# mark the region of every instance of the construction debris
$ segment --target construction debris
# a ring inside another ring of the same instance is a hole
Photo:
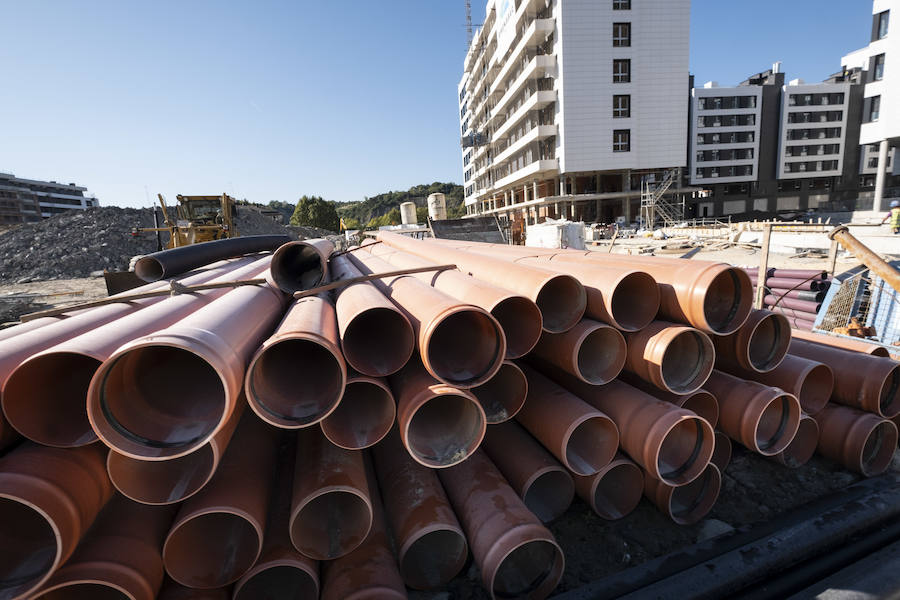
[[[744,474],[755,459],[807,494],[813,485],[836,485],[885,471],[897,446],[900,364],[885,358],[792,338],[783,316],[752,308],[751,276],[726,264],[406,238],[382,232],[379,243],[331,259],[328,242],[293,243],[271,256],[227,260],[185,275],[180,285],[257,279],[257,284],[119,302],[31,321],[0,336],[0,433],[0,573],[23,573],[0,579],[0,599],[32,598],[54,589],[86,594],[123,589],[135,599],[191,597],[190,587],[215,597],[255,598],[288,591],[335,599],[363,593],[401,599],[417,590],[444,590],[453,598],[543,597],[594,578],[613,561],[628,565],[666,530],[671,545],[703,535],[691,526],[714,514],[718,498],[731,495],[761,513],[775,488],[758,489]],[[567,511],[576,493],[591,509],[590,527]],[[121,552],[134,562],[125,581],[113,566]],[[630,519],[630,534],[614,533],[603,520]],[[602,547],[605,567],[580,554],[588,548]],[[312,296],[330,276],[344,285]],[[134,290],[140,294],[172,285],[162,280]],[[559,532],[581,528],[564,543]],[[474,566],[462,574],[468,554]]]

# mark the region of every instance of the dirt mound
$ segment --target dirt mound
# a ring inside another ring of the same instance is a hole
[[[82,211],[78,210],[59,214],[40,222],[20,225],[0,234],[0,282],[11,283],[64,278],[87,277],[93,272],[104,270],[127,270],[132,256],[151,253],[158,249],[155,233],[130,234],[133,227],[153,227],[152,210],[114,207],[99,207]],[[241,235],[283,233],[297,237],[290,229],[255,211],[239,208],[236,220],[236,227]],[[163,244],[167,242],[168,234],[162,233]]]

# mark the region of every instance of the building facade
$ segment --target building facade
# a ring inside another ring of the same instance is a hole
[[[61,184],[54,181],[43,181],[20,178],[8,173],[0,173],[0,225],[4,225],[37,221],[68,210],[81,210],[99,205],[99,200],[94,197],[85,197],[86,188],[73,183]]]
[[[477,32],[464,61],[464,73],[458,86],[466,214],[500,214],[525,222],[560,216],[610,221],[619,216],[637,218],[642,181],[661,179],[667,170],[682,170],[686,164],[688,74],[689,0],[489,0],[483,27]],[[678,184],[672,193],[684,193]]]

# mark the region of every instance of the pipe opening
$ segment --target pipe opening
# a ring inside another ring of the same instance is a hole
[[[193,517],[172,529],[164,545],[163,556],[166,570],[173,579],[189,587],[208,588],[220,587],[233,582],[252,567],[259,553],[261,541],[256,530],[245,518],[232,513],[214,512]]]
[[[352,367],[361,373],[371,376],[386,376],[394,373],[404,366],[415,349],[415,336],[409,323],[400,312],[384,307],[374,307],[359,313],[348,325],[344,331],[341,341],[345,359]]]
[[[566,466],[576,474],[588,476],[596,473],[610,462],[618,446],[618,433],[612,421],[607,418],[594,416],[586,419],[576,426],[566,441],[565,450]]]
[[[88,419],[85,404],[91,378],[100,366],[100,361],[85,355],[69,352],[61,352],[38,356],[21,364],[8,378],[2,398],[3,409],[10,424],[26,437],[41,444],[59,447],[78,447],[92,442],[97,439]]]
[[[682,404],[682,408],[691,411],[708,422],[714,428],[718,421],[719,412],[718,403],[715,397],[707,391],[701,389],[690,395]]]
[[[250,390],[249,399],[280,425],[289,427],[306,426],[318,422],[337,405],[344,390],[345,376],[340,360],[330,350],[316,342],[305,339],[283,339],[266,348],[251,365],[248,380]]]
[[[505,342],[502,331],[496,321],[488,314],[479,310],[464,309],[446,316],[434,327],[425,352],[428,358],[428,365],[433,374],[443,381],[456,385],[469,387],[481,383],[492,374],[499,361],[502,361],[505,354]]]
[[[287,565],[278,565],[260,571],[248,579],[235,590],[234,600],[274,600],[282,598],[318,598],[319,590],[316,580],[306,570]]]
[[[709,465],[700,476],[690,483],[672,489],[670,503],[670,514],[675,522],[681,524],[692,524],[703,518],[711,509],[718,497],[721,481],[721,477],[715,465]]]
[[[37,600],[133,600],[131,595],[119,589],[110,586],[111,584],[100,583],[78,582],[57,587],[51,590],[34,597]]]
[[[669,485],[682,485],[696,478],[707,465],[714,448],[713,436],[707,430],[708,426],[700,418],[692,417],[682,419],[667,432],[658,450],[657,463],[657,469],[662,481]]]
[[[273,279],[282,291],[289,293],[311,289],[321,284],[324,279],[326,266],[322,257],[313,247],[306,244],[298,243],[281,246],[273,256],[270,269]]]
[[[504,362],[496,374],[482,385],[472,389],[471,391],[481,405],[488,424],[497,424],[508,420],[514,417],[524,405],[527,394],[527,379],[520,369],[512,363]]]
[[[500,323],[506,338],[506,359],[512,359],[522,357],[533,349],[540,337],[542,329],[542,317],[540,311],[535,303],[523,297],[514,296],[503,300],[490,311],[493,317]]]
[[[613,293],[610,304],[612,312],[612,316],[619,328],[625,331],[633,332],[644,328],[654,319],[659,309],[660,299],[659,287],[655,279],[647,273],[638,271],[630,273],[620,280]]]
[[[799,424],[797,432],[792,440],[782,452],[781,455],[786,466],[790,468],[797,468],[807,463],[813,455],[817,447],[819,435],[819,430],[816,422],[811,418],[802,418]]]
[[[833,374],[830,368],[821,364],[815,366],[806,373],[801,382],[799,393],[797,397],[801,405],[802,410],[809,415],[813,415],[821,411],[827,403],[832,393],[833,387]]]
[[[860,469],[864,475],[871,476],[883,472],[889,465],[897,445],[898,436],[896,427],[890,421],[882,421],[868,435],[860,457]]]
[[[663,382],[673,393],[680,394],[692,393],[705,383],[711,373],[713,366],[713,353],[711,341],[699,331],[687,329],[679,332],[673,340],[667,346],[661,362],[661,373]]]
[[[560,333],[572,328],[582,317],[586,308],[587,296],[583,286],[577,279],[568,275],[557,275],[545,283],[541,288],[536,299],[536,303],[541,313],[543,321],[543,329],[551,333]]]
[[[544,523],[549,522],[561,516],[569,507],[574,495],[574,483],[571,476],[564,470],[559,468],[554,468],[541,474],[531,482],[524,495],[523,501],[527,508]]]
[[[146,461],[131,459],[112,450],[108,455],[107,468],[111,481],[118,491],[129,498],[138,502],[148,504],[168,504],[181,501],[199,491],[211,478],[216,467],[214,455],[211,445],[207,443],[197,450],[181,457],[163,461]]]
[[[361,449],[371,446],[383,438],[391,429],[396,413],[396,406],[393,396],[385,387],[366,380],[355,380],[347,383],[344,393],[336,409],[321,422],[321,427],[326,437],[337,446],[349,449]]]
[[[484,435],[485,427],[483,412],[478,404],[465,396],[453,394],[442,394],[428,400],[418,408],[412,416],[407,426],[406,437],[407,447],[417,460],[430,467],[447,467],[462,461],[475,451]]]
[[[499,565],[493,578],[492,587],[492,594],[498,598],[516,598],[526,596],[537,591],[547,583],[548,579],[556,576],[561,568],[563,558],[559,548],[551,542],[544,540],[533,540],[522,544],[516,548],[505,557]]]
[[[703,314],[707,324],[714,333],[721,335],[730,334],[738,329],[745,321],[752,307],[752,287],[749,277],[742,271],[738,274],[738,269],[731,268],[721,272],[715,276],[707,289],[704,299]]]
[[[630,463],[623,462],[610,467],[594,485],[591,505],[597,514],[604,519],[613,520],[624,517],[637,507],[642,496],[644,484],[643,479],[643,474],[638,467]]]
[[[577,360],[578,370],[583,380],[590,384],[599,385],[608,383],[618,375],[624,365],[627,352],[626,344],[623,336],[615,329],[611,327],[599,327],[589,333],[582,341],[577,350]]]
[[[714,450],[710,462],[716,466],[720,472],[724,472],[730,462],[732,453],[732,446],[730,438],[722,432],[716,431],[714,437],[715,441]]]
[[[145,256],[136,261],[134,269],[135,275],[140,279],[146,282],[154,282],[163,279],[165,274],[163,266],[157,259]]]
[[[222,419],[226,403],[226,392],[217,371],[199,356],[188,350],[169,346],[147,346],[128,351],[114,360],[106,371],[100,386],[100,406],[105,423],[121,436],[144,447],[166,449],[190,446],[209,436]]]
[[[767,372],[777,367],[786,354],[790,340],[790,328],[783,316],[775,314],[771,314],[762,319],[751,333],[748,348],[749,361],[753,368],[760,372]]]
[[[900,412],[900,365],[894,367],[886,378],[881,390],[879,405],[881,414],[887,418],[891,418]]]
[[[406,550],[402,557],[400,568],[404,580],[409,587],[422,590],[435,589],[447,583],[460,571],[467,557],[467,543],[465,538],[459,531],[448,529],[439,529],[424,534],[414,541]]]
[[[290,524],[290,537],[296,549],[305,555],[318,560],[330,560],[346,554],[361,544],[369,532],[372,522],[372,510],[366,500],[357,493],[343,490],[335,490],[322,493],[300,507],[293,517]]]
[[[790,402],[791,396],[782,395],[773,399],[766,407],[757,426],[755,439],[758,450],[765,455],[773,455],[782,451],[790,442],[796,429],[792,424],[793,421],[799,421],[799,412],[794,404]]]
[[[23,503],[13,499],[0,497],[0,598],[15,598],[23,595],[38,583],[52,568],[59,551],[54,530],[43,516],[37,511]]]

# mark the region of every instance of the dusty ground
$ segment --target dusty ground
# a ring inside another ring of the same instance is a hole
[[[55,307],[60,307],[68,304],[84,302],[106,297],[107,293],[103,277],[90,277],[86,278],[60,279],[19,284],[8,284],[0,285],[0,328],[4,323],[15,321],[19,315]]]

